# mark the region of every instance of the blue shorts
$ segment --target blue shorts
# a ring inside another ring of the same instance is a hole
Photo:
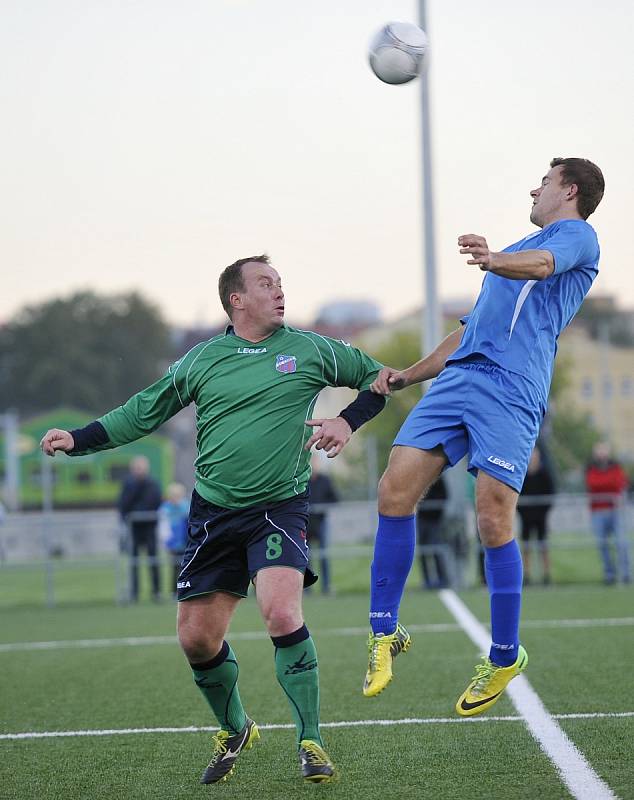
[[[181,562],[181,570],[177,580],[177,597],[179,601],[221,590],[244,598],[247,594],[250,581],[254,579],[259,570],[269,567],[284,566],[296,569],[304,574],[304,586],[310,586],[318,579],[308,566],[309,551],[306,537],[309,509],[308,492],[285,500],[239,509],[228,509],[209,503],[194,490],[190,510],[187,546]]]
[[[393,444],[427,450],[441,446],[451,467],[468,454],[468,469],[473,474],[483,471],[519,492],[523,484],[530,456],[534,446],[545,411],[545,405],[535,385],[518,375],[501,368],[485,357],[477,356],[471,360],[452,363],[445,368],[422,399],[410,413],[397,435]]]

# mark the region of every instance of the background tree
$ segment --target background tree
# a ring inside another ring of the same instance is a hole
[[[590,460],[593,446],[602,436],[593,424],[589,416],[575,407],[574,403],[566,393],[570,383],[570,372],[573,367],[571,360],[560,354],[555,363],[555,368],[549,396],[549,408],[546,422],[542,429],[542,434],[560,480],[560,489],[581,488],[581,469]]]
[[[41,304],[25,307],[0,331],[0,409],[16,408],[22,416],[61,406],[76,408],[97,415],[122,403],[132,394],[158,378],[170,356],[169,330],[158,308],[136,293],[105,296],[90,292],[80,292],[69,297],[53,299]]]

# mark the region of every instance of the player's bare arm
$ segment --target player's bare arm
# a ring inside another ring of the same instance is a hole
[[[514,280],[542,280],[550,276],[554,271],[554,258],[548,250],[526,250],[511,253],[503,252],[495,252],[490,250],[485,237],[473,234],[466,234],[458,238],[460,253],[473,256],[467,261],[467,265],[478,265],[482,271],[489,271],[506,278]]]
[[[464,329],[463,326],[450,334],[442,341],[434,351],[427,356],[408,368],[400,371],[389,367],[384,367],[370,387],[372,392],[382,395],[389,395],[392,391],[402,389],[414,384],[437,377],[444,368],[447,360],[460,345]]]
[[[53,457],[58,449],[66,453],[74,449],[74,440],[72,434],[67,431],[59,429],[51,429],[41,438],[40,446],[44,454]]]
[[[351,438],[353,432],[349,423],[342,417],[338,417],[327,419],[314,419],[308,420],[305,424],[316,429],[305,445],[305,449],[309,450],[315,445],[318,450],[323,449],[326,451],[328,458],[334,458],[339,454]]]

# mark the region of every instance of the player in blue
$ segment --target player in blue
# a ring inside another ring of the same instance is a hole
[[[468,455],[468,468],[476,477],[476,505],[479,534],[485,549],[485,569],[490,598],[492,641],[489,655],[476,668],[476,674],[456,705],[458,715],[477,715],[493,705],[511,680],[527,666],[527,655],[519,640],[522,570],[521,552],[512,532],[517,499],[546,408],[558,336],[577,312],[598,271],[599,249],[596,233],[586,221],[603,197],[604,181],[600,168],[584,158],[555,158],[539,187],[530,192],[533,202],[530,219],[540,229],[500,252],[491,251],[484,236],[469,234],[458,237],[460,253],[470,256],[468,263],[486,272],[477,302],[461,328],[450,334],[432,353],[402,372],[384,367],[370,389],[382,395],[433,378],[438,378],[407,418],[395,440],[388,466],[379,484],[379,521],[371,573],[369,660],[363,694],[375,697],[392,679],[392,660],[411,645],[410,635],[398,621],[398,610],[416,546],[415,507],[442,471]]]

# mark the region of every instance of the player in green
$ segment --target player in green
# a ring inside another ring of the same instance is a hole
[[[190,509],[188,542],[178,581],[178,637],[196,682],[220,724],[210,762],[201,779],[204,784],[227,780],[240,753],[260,737],[257,726],[246,714],[239,695],[237,658],[225,638],[233,613],[253,580],[259,608],[274,646],[276,676],[289,701],[296,728],[302,776],[311,783],[330,780],[335,772],[320,735],[318,662],[315,646],[302,617],[302,588],[317,580],[309,568],[306,537],[310,449],[314,445],[334,458],[346,444],[355,429],[383,409],[385,398],[368,391],[382,366],[360,350],[312,332],[293,329],[284,324],[284,298],[280,278],[265,255],[238,260],[222,272],[219,281],[220,300],[231,321],[224,333],[197,345],[171,367],[163,378],[84,428],[72,431],[49,430],[41,441],[43,452],[52,456],[58,450],[77,456],[119,446],[146,436],[192,401],[196,404],[197,436],[196,480]],[[355,400],[334,419],[311,419],[318,394],[325,386],[346,386],[360,390]]]

